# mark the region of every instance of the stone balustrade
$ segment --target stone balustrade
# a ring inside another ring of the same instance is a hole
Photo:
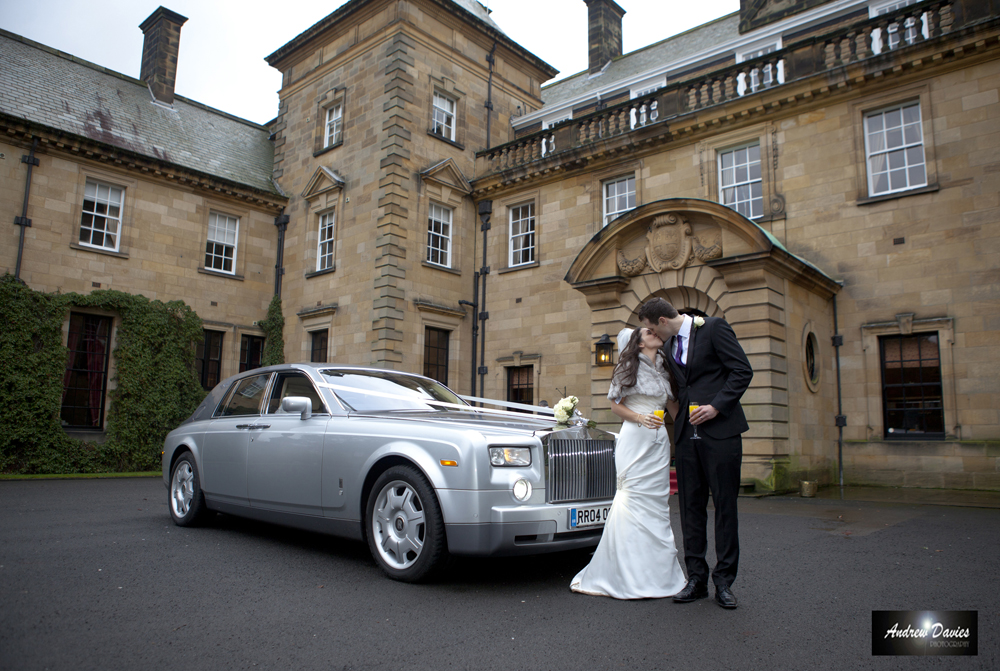
[[[990,16],[989,0],[926,0],[823,35],[810,37],[787,45],[783,49],[701,75],[679,81],[641,97],[602,109],[577,119],[568,120],[477,154],[476,179],[537,163],[542,170],[560,165],[563,154],[597,142],[640,131],[646,127],[812,76],[873,58],[937,37]]]

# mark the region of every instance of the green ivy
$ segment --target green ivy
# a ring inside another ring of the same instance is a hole
[[[284,347],[283,334],[284,320],[280,296],[275,295],[270,302],[266,318],[258,324],[264,332],[266,339],[261,358],[261,365],[266,366],[284,363]]]
[[[0,439],[0,471],[7,473],[57,473],[142,471],[158,469],[163,437],[194,411],[204,396],[194,370],[195,344],[203,338],[201,319],[182,301],[163,302],[114,290],[99,290],[89,294],[48,294],[32,290],[7,273],[0,281],[0,317],[4,326],[0,340]],[[60,413],[67,348],[62,344],[62,327],[68,311],[75,307],[111,311],[120,318],[113,357],[117,367],[106,426],[107,442],[99,444],[68,438],[61,428]]]

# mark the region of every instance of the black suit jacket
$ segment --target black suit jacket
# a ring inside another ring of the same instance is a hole
[[[710,438],[723,439],[741,434],[749,428],[739,401],[748,387],[753,374],[750,364],[731,327],[724,319],[709,317],[701,327],[692,326],[686,367],[674,362],[673,355],[676,338],[671,338],[663,349],[677,387],[680,410],[674,424],[675,443],[679,440],[684,426],[687,422],[689,400],[694,400],[700,405],[710,404],[719,411],[714,419],[698,426],[699,433]]]

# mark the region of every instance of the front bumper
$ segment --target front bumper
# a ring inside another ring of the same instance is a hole
[[[569,527],[569,509],[574,508],[610,505],[611,499],[576,503],[549,504],[538,502],[521,505],[511,505],[508,492],[458,492],[450,490],[456,496],[442,496],[443,509],[464,511],[465,515],[445,515],[449,551],[454,555],[477,556],[505,556],[548,553],[597,546],[603,531],[603,526],[577,529]],[[544,502],[544,492],[536,492],[540,499]],[[469,516],[470,509],[480,511]]]

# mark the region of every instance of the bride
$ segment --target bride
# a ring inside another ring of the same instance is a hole
[[[678,559],[669,517],[669,441],[662,419],[653,413],[666,407],[672,417],[677,415],[678,407],[661,351],[664,342],[648,327],[634,330],[624,329],[618,335],[620,360],[614,372],[608,397],[612,402],[612,411],[624,421],[616,442],[617,491],[599,544],[589,564],[571,582],[572,591],[623,599],[671,597],[684,587],[686,580]]]

